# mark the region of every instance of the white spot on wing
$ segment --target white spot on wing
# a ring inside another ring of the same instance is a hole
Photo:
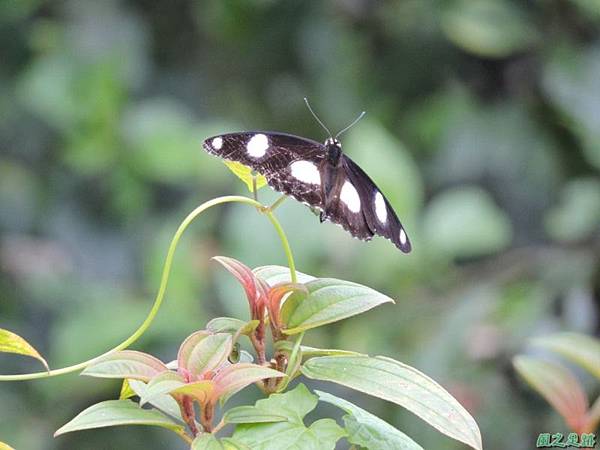
[[[383,197],[381,193],[377,192],[375,196],[375,209],[376,215],[379,221],[383,224],[385,224],[387,220],[387,210],[385,202]]]
[[[211,144],[214,149],[219,150],[222,148],[223,142],[222,138],[220,137],[216,137],[212,140]]]
[[[360,198],[355,188],[349,181],[345,181],[343,185],[341,190],[340,197],[341,201],[347,206],[349,210],[355,213],[360,212],[361,205]]]
[[[263,134],[256,134],[249,140],[246,146],[247,152],[251,157],[258,158],[264,156],[266,152],[269,147],[269,142],[267,136]]]
[[[302,160],[293,162],[290,166],[291,175],[298,180],[302,182],[311,184],[320,185],[321,182],[319,170],[315,164],[311,162]]]
[[[402,229],[401,229],[399,234],[399,238],[401,245],[405,245],[407,241],[407,237],[405,231]]]

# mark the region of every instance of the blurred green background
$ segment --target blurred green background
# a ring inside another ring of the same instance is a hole
[[[45,355],[53,368],[75,363],[98,354],[124,339],[143,320],[154,298],[167,245],[179,222],[192,208],[216,195],[242,193],[246,189],[220,161],[201,150],[201,140],[215,133],[258,129],[279,130],[322,140],[326,137],[301,101],[305,95],[330,128],[341,129],[364,108],[368,115],[344,137],[344,148],[382,188],[405,224],[415,249],[407,257],[382,238],[360,243],[332,224],[322,224],[305,206],[289,200],[276,211],[291,241],[298,269],[309,274],[347,279],[367,284],[397,299],[397,303],[306,335],[307,345],[337,347],[391,356],[419,368],[447,387],[479,421],[486,449],[532,449],[539,432],[567,431],[557,415],[515,376],[509,358],[526,349],[527,338],[564,329],[598,335],[600,297],[600,2],[594,0],[436,0],[303,2],[267,0],[187,1],[4,0],[0,2],[0,325],[25,337]],[[237,205],[211,210],[191,227],[178,250],[165,304],[152,328],[134,347],[171,361],[181,340],[216,315],[247,315],[245,298],[234,280],[208,259],[214,255],[229,255],[251,266],[286,263],[277,238],[266,219],[247,206]],[[119,383],[71,376],[39,381],[0,384],[0,438],[18,449],[183,449],[167,431],[136,427],[88,431],[53,439],[51,433],[85,407],[118,394]],[[334,387],[334,392],[382,416],[428,449],[464,449],[407,412],[389,404]],[[39,363],[12,355],[0,355],[2,374],[40,370]],[[236,401],[253,401],[257,391],[251,388]],[[259,192],[265,201],[275,195],[267,188]]]

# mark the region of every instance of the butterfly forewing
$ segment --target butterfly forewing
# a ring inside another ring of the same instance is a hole
[[[388,201],[368,175],[355,163],[348,157],[344,155],[343,159],[346,175],[356,188],[360,196],[362,212],[365,218],[367,224],[372,233],[382,236],[390,240],[402,251],[406,253],[411,252],[411,245],[406,232]]]
[[[320,186],[321,182],[319,167],[325,156],[324,145],[318,142],[283,133],[265,132],[246,132],[226,134],[212,137],[204,141],[204,148],[210,153],[225,159],[239,162],[250,167],[265,177],[270,186],[279,191],[292,196],[298,200],[313,207],[321,209],[323,204]]]

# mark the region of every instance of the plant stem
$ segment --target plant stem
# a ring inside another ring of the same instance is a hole
[[[226,425],[224,416],[217,425],[213,428],[212,433],[213,435],[217,433],[219,431]]]
[[[293,255],[286,236],[278,220],[268,208],[251,198],[240,196],[224,196],[207,201],[193,210],[180,224],[171,241],[163,267],[159,289],[152,308],[143,322],[133,334],[121,343],[101,355],[77,364],[58,369],[48,371],[14,375],[0,375],[0,381],[20,381],[52,377],[78,371],[116,351],[124,350],[138,340],[149,327],[157,314],[163,301],[167,286],[175,251],[180,239],[184,232],[194,219],[209,208],[221,204],[234,202],[246,204],[256,207],[267,216],[280,238],[289,266],[291,281],[295,283],[297,279]]]
[[[289,383],[294,377],[294,373],[298,368],[301,362],[301,352],[300,348],[305,332],[299,333],[294,344],[294,346],[287,362],[287,366],[285,370],[287,377],[278,380],[278,385],[276,391],[281,392],[286,388]]]
[[[194,405],[193,401],[190,397],[184,396],[182,401],[180,404],[180,408],[182,417],[187,424],[191,432],[194,437],[198,434],[198,430],[196,426],[196,419]]]
[[[182,432],[176,432],[176,434],[182,438],[188,445],[191,445],[193,441],[193,439],[184,431],[180,431]]]
[[[267,209],[264,212],[267,216],[276,230],[280,238],[287,259],[290,272],[291,283],[297,283],[297,277],[294,260],[290,246],[286,236],[279,222],[273,214],[271,210]]]
[[[213,423],[215,405],[209,402],[201,406],[200,419],[201,424],[205,432],[212,433],[212,421]]]

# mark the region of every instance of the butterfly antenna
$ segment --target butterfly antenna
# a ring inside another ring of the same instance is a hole
[[[319,118],[313,110],[310,105],[307,98],[305,96],[304,100],[309,110],[318,123],[321,125],[324,130],[328,133],[329,137],[332,137],[332,133],[331,132],[324,124]]]
[[[336,139],[342,134],[348,130],[352,127],[363,118],[366,113],[365,111],[362,111],[356,119],[351,123],[336,134],[335,139]]]

